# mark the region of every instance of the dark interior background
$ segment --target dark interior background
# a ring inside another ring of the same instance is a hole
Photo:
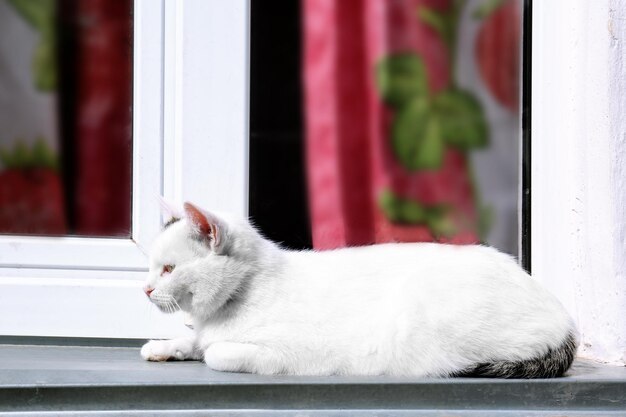
[[[251,65],[250,80],[251,84],[250,119],[250,181],[249,212],[251,218],[265,236],[291,249],[311,248],[311,237],[307,206],[306,176],[305,172],[301,77],[301,33],[300,2],[292,0],[251,2]]]

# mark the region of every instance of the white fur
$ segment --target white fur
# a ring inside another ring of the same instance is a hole
[[[150,299],[165,311],[181,309],[192,315],[196,334],[195,341],[151,341],[142,348],[142,356],[149,360],[202,358],[212,369],[270,374],[329,375],[333,374],[380,375],[445,376],[476,364],[498,360],[522,360],[536,357],[559,345],[569,332],[575,334],[572,321],[559,302],[519,267],[511,257],[485,246],[456,246],[430,243],[386,244],[321,252],[284,250],[261,236],[244,220],[228,220],[227,216],[216,216],[222,241],[216,248],[185,219],[171,225],[157,238],[153,250],[147,286],[154,289]],[[172,273],[160,276],[163,265],[177,265]]]
[[[156,197],[160,207],[163,219],[166,221],[170,220],[172,218],[183,218],[183,212],[175,205],[169,201],[162,196],[158,195]]]

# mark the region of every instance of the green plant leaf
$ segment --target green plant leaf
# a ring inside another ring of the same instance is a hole
[[[497,9],[507,0],[486,0],[476,8],[472,14],[472,17],[476,19],[483,19],[487,17],[493,13]]]
[[[442,215],[437,216],[433,216],[429,217],[428,222],[428,226],[432,233],[437,237],[450,237],[454,235],[457,231],[454,223],[452,219],[448,216]]]
[[[56,88],[57,82],[57,76],[56,63],[54,34],[47,36],[45,31],[41,33],[42,40],[37,46],[33,57],[32,68],[35,86],[37,90],[46,92],[47,91],[52,91]]]
[[[394,154],[400,163],[408,169],[413,170],[421,168],[414,164],[421,147],[421,143],[424,139],[426,128],[430,114],[429,111],[429,104],[427,99],[417,99],[410,103],[409,105],[397,110],[393,121],[391,135]]]
[[[56,47],[55,9],[56,5],[56,0],[9,0],[9,2],[20,16],[28,23],[39,32],[39,42],[35,49],[32,61],[32,68],[35,87],[40,91],[51,91],[55,89],[57,84]]]
[[[442,138],[438,119],[432,116],[428,99],[423,98],[414,100],[396,111],[392,127],[392,143],[395,156],[402,165],[409,170],[436,169],[440,167],[443,157],[444,144]]]
[[[495,214],[492,206],[482,206],[479,210],[478,222],[477,227],[478,234],[481,241],[485,241],[494,222]]]
[[[447,144],[463,150],[468,150],[474,148],[480,148],[488,145],[488,128],[481,104],[469,93],[459,90],[447,90],[437,95],[433,101],[433,110],[441,126],[441,135]]]
[[[23,19],[35,28],[39,30],[50,23],[48,21],[55,15],[53,15],[55,4],[55,0],[8,0],[8,3],[12,5],[15,10],[21,15]]]
[[[451,216],[450,217],[451,208],[444,204],[432,205],[428,206],[411,199],[397,197],[391,190],[387,189],[381,193],[379,200],[379,205],[385,215],[390,221],[395,223],[416,225],[421,224],[427,226],[431,233],[436,237],[450,237],[456,233],[457,229]]]
[[[442,13],[428,7],[420,7],[418,10],[418,17],[425,23],[436,31],[442,36],[445,37],[447,32],[449,29],[449,24],[447,14]]]
[[[426,126],[422,143],[414,158],[413,162],[415,169],[439,169],[442,164],[444,152],[444,141],[442,136],[441,125],[438,119],[433,117],[429,117]]]
[[[429,26],[439,34],[446,44],[451,45],[453,33],[454,33],[454,23],[453,14],[449,12],[445,13],[426,7],[421,7],[417,10],[417,14],[420,20]]]
[[[28,146],[23,139],[17,139],[12,149],[4,147],[0,147],[0,162],[5,169],[12,168],[22,169],[39,168],[43,168],[58,169],[58,158],[41,136],[35,142],[32,147]]]
[[[428,213],[426,208],[422,205],[414,201],[410,200],[403,200],[399,207],[399,218],[404,222],[413,224],[424,223],[427,219]]]
[[[18,139],[14,148],[12,160],[11,165],[13,167],[30,167],[32,164],[32,155],[30,150],[22,139]]]
[[[379,199],[379,205],[385,215],[390,221],[395,222],[400,221],[400,217],[398,211],[398,201],[394,194],[390,190],[386,189],[380,194]]]
[[[420,57],[413,53],[402,53],[389,56],[383,59],[377,64],[376,71],[376,81],[379,92],[383,100],[392,107],[399,107],[405,105],[410,101],[420,97],[424,98],[428,96],[428,85],[425,65]]]
[[[58,168],[57,158],[55,156],[53,152],[43,138],[39,137],[33,146],[32,151],[32,162],[33,166],[38,167],[44,167],[54,169]]]
[[[419,224],[419,223],[426,224],[428,213],[428,208],[413,200],[400,198],[395,195],[391,190],[387,189],[381,193],[379,200],[379,204],[385,215],[392,222],[396,223]]]
[[[7,149],[3,147],[0,147],[0,163],[2,164],[2,168],[10,168],[11,166],[11,156]]]

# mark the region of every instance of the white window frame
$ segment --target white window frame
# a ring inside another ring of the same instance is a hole
[[[248,129],[249,4],[247,0],[134,0],[134,48],[132,234],[130,239],[114,239],[71,237],[54,238],[46,237],[0,236],[0,335],[127,338],[170,337],[187,332],[180,317],[162,315],[146,300],[141,290],[147,269],[147,255],[151,243],[161,226],[157,195],[182,203],[188,200],[209,208],[247,215]]]
[[[605,362],[624,365],[626,357],[626,182],[626,108],[623,104],[626,93],[626,48],[622,45],[626,35],[626,13],[623,2],[618,0],[587,1],[583,0],[535,0],[533,4],[532,85],[532,137],[531,272],[559,297],[576,321],[581,337],[580,355]]]

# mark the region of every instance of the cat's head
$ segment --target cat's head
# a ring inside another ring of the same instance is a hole
[[[257,266],[256,260],[263,256],[263,251],[269,248],[269,242],[262,238],[248,222],[210,212],[190,203],[184,203],[184,211],[179,212],[165,206],[167,216],[164,229],[156,239],[151,250],[149,270],[144,291],[148,297],[161,311],[168,312],[183,310],[199,318],[206,318],[220,309],[240,290],[245,280],[254,273]]]

